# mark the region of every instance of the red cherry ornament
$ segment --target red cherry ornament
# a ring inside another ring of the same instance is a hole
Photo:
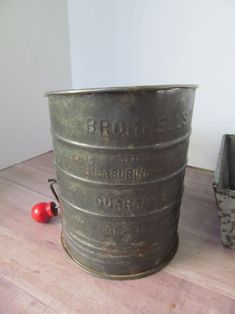
[[[32,217],[36,222],[43,223],[47,223],[53,216],[57,216],[58,214],[58,207],[55,202],[50,201],[52,202],[41,202],[36,204],[32,207],[31,212]]]

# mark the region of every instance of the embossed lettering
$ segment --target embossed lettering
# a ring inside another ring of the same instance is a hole
[[[100,131],[101,135],[109,135],[109,131],[110,123],[108,120],[101,120],[100,123]]]
[[[138,198],[127,198],[121,199],[117,198],[113,198],[106,196],[101,195],[96,197],[96,204],[98,208],[120,210],[120,209],[125,210],[132,210],[144,208],[147,206],[150,207],[154,207],[156,202],[158,202],[158,198],[154,196],[150,197]]]
[[[88,119],[87,122],[87,128],[88,132],[94,134],[96,131],[97,130],[96,125],[96,121],[93,119]]]
[[[134,228],[131,229],[126,226],[120,226],[120,224],[117,228],[115,225],[107,225],[109,226],[105,226],[104,230],[107,234],[115,236],[127,236],[134,237],[143,233],[144,231],[145,233],[145,228],[142,226],[138,225]]]
[[[178,114],[168,116],[166,115],[159,116],[148,121],[140,120],[129,120],[125,121],[119,120],[113,120],[103,119],[99,120],[89,119],[87,121],[87,129],[89,133],[93,134],[97,134],[103,136],[134,136],[139,137],[147,135],[151,135],[152,136],[158,134],[158,133],[171,132],[177,129],[184,128],[188,124],[191,114],[191,110],[190,112],[176,113]]]
[[[73,222],[80,223],[78,224],[83,224],[84,222],[84,221],[79,215],[73,214],[71,216],[73,220]]]
[[[93,166],[89,168],[87,174],[91,176],[102,178],[124,179],[128,179],[130,180],[135,179],[139,179],[148,177],[150,174],[150,172],[146,169],[138,168],[134,169],[130,168],[124,169],[105,169]]]
[[[178,185],[178,179],[176,179],[171,186],[164,186],[156,190],[155,195],[146,196],[132,197],[125,197],[123,198],[113,197],[106,195],[101,194],[96,197],[95,203],[98,209],[110,210],[114,210],[118,211],[123,210],[123,211],[146,210],[147,207],[149,211],[152,209],[156,210],[159,206],[159,210],[163,206],[170,203],[175,200],[176,197],[178,197],[181,190],[182,178]]]
[[[66,183],[64,183],[67,189],[75,192],[76,191],[78,190],[78,186],[75,184],[66,180],[64,182]]]
[[[70,159],[68,160],[74,163],[83,163],[93,165],[94,163],[94,161],[93,156],[91,156],[85,153],[72,152],[64,148],[58,147],[60,146],[55,146],[55,153],[59,155],[63,158]]]
[[[117,135],[123,135],[125,130],[124,122],[122,121],[115,121],[114,124],[114,133]]]

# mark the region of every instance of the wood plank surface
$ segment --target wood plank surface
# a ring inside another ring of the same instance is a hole
[[[93,277],[77,267],[65,253],[60,242],[61,227],[59,218],[52,220],[50,224],[38,224],[32,221],[30,214],[30,209],[33,204],[42,201],[53,199],[47,182],[48,178],[54,176],[52,154],[48,153],[31,160],[4,170],[0,172],[0,313],[122,313],[196,313],[200,314],[235,313],[235,251],[225,248],[221,245],[217,215],[217,211],[211,186],[212,178],[212,173],[188,167],[185,182],[185,190],[181,210],[181,215],[179,228],[180,244],[177,254],[170,264],[160,272],[145,278],[131,281],[112,281]]]

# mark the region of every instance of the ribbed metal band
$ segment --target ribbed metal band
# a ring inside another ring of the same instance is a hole
[[[102,220],[104,217],[111,220],[112,219],[124,219],[122,218],[129,219],[136,219],[140,217],[152,216],[158,214],[175,206],[180,203],[182,195],[183,195],[183,188],[182,191],[177,198],[177,199],[163,207],[156,209],[153,210],[145,214],[143,214],[132,216],[122,216],[118,215],[112,216],[98,213],[87,209],[81,208],[75,205],[70,202],[61,194],[60,195],[60,199],[66,204],[79,212],[90,215],[98,217],[100,217]]]
[[[116,186],[139,186],[157,183],[166,181],[178,175],[186,169],[187,163],[184,164],[180,169],[175,172],[174,172],[167,176],[158,178],[150,181],[145,181],[130,183],[131,182],[123,183],[103,182],[94,180],[86,179],[75,175],[67,171],[62,168],[54,161],[54,163],[57,169],[62,173],[72,178],[85,184],[99,185],[111,187]]]
[[[161,149],[176,145],[189,139],[189,138],[191,134],[191,130],[188,132],[183,136],[173,140],[149,145],[137,146],[133,147],[127,146],[110,146],[92,145],[68,139],[62,136],[57,134],[53,131],[51,129],[51,133],[56,140],[63,142],[67,144],[86,149],[91,150],[106,150],[104,151],[111,150],[116,150],[121,151],[119,150],[128,151],[138,150],[155,149]]]
[[[61,238],[62,244],[65,250],[74,263],[83,270],[97,277],[114,280],[126,280],[142,278],[152,274],[160,270],[168,264],[173,258],[176,252],[177,252],[179,241],[178,232],[176,238],[174,238],[174,242],[171,248],[167,257],[158,264],[151,268],[139,273],[122,275],[115,275],[97,272],[86,267],[79,262],[79,260],[74,258],[70,252],[70,250],[66,245],[64,238],[63,231],[61,234]]]

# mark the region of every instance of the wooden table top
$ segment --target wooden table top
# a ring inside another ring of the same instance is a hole
[[[207,171],[192,168],[188,168],[185,181],[185,191],[182,204],[179,229],[180,243],[178,251],[171,263],[160,272],[145,278],[131,281],[112,281],[94,277],[79,269],[71,260],[64,251],[60,241],[61,225],[58,217],[49,224],[38,224],[31,220],[30,209],[35,203],[53,199],[46,179],[54,176],[51,152],[9,168],[0,172],[0,309],[0,313],[107,313],[136,313],[194,313],[202,314],[235,313],[235,251],[225,248],[221,245],[216,206],[212,189],[212,173]]]

